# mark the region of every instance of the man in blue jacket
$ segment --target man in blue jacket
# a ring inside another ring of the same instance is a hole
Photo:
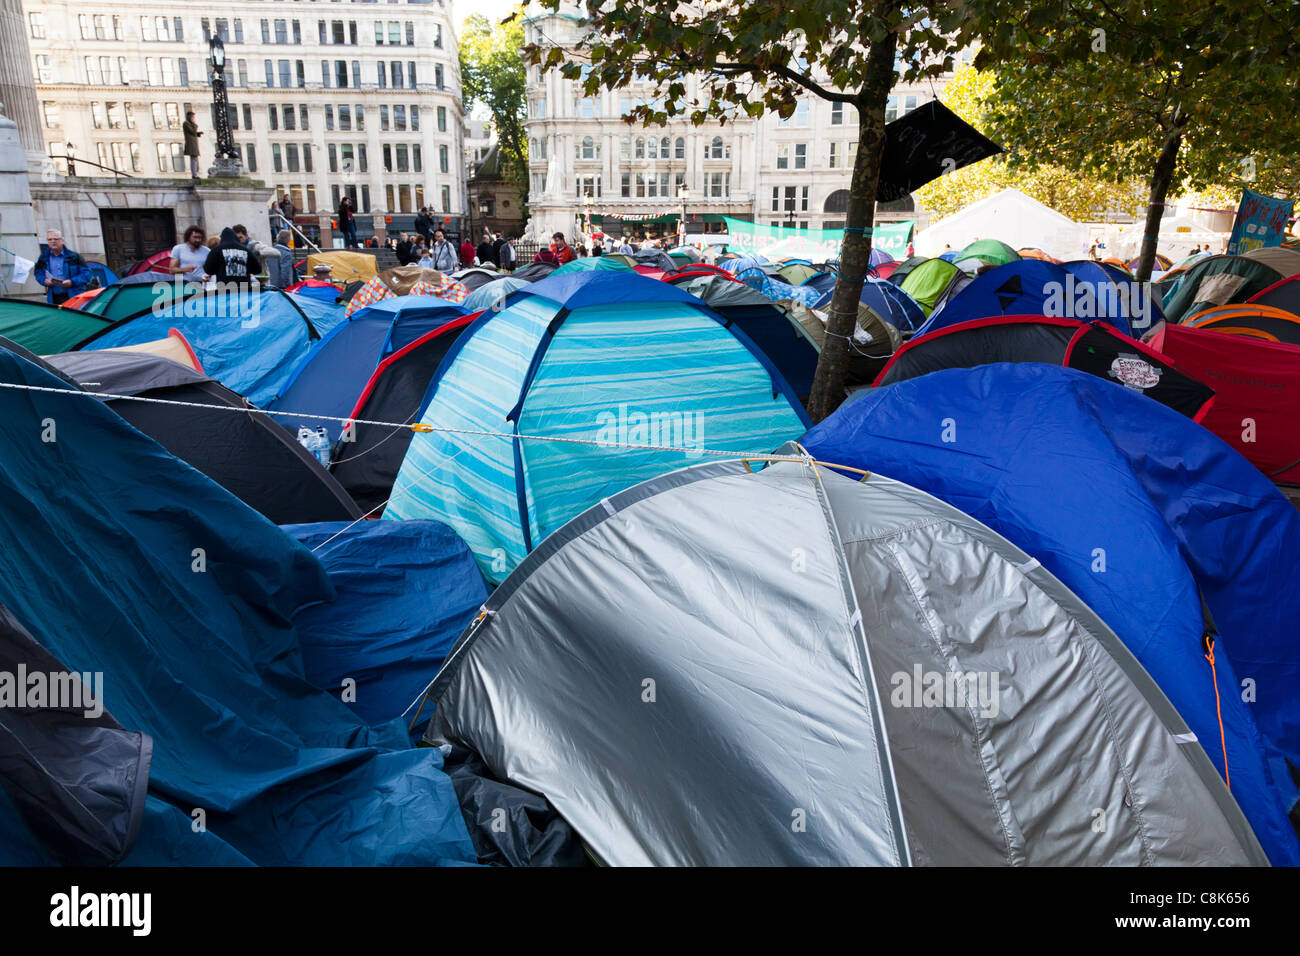
[[[84,259],[76,252],[65,247],[62,234],[57,228],[47,231],[47,247],[38,258],[34,270],[34,277],[47,291],[47,302],[59,306],[69,298],[87,289],[93,275]]]

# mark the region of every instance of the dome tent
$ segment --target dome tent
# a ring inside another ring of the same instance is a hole
[[[1027,363],[940,371],[857,395],[804,437],[810,453],[830,461],[881,470],[959,507],[1034,556],[1106,621],[1171,700],[1218,771],[1230,774],[1232,791],[1274,864],[1300,863],[1300,843],[1287,816],[1298,792],[1287,765],[1300,766],[1300,705],[1293,690],[1300,678],[1300,649],[1293,637],[1300,612],[1300,515],[1263,477],[1204,428],[1149,399],[1074,369]],[[1256,701],[1242,700],[1242,678],[1257,686]],[[1206,658],[1206,630],[1216,634],[1213,665]],[[955,431],[946,434],[940,420],[950,420]]]
[[[414,435],[396,480],[384,518],[435,518],[452,526],[469,544],[489,580],[497,582],[537,544],[580,510],[638,480],[680,465],[694,449],[713,448],[767,451],[801,432],[808,419],[788,384],[746,335],[692,296],[670,284],[621,272],[599,271],[552,276],[515,293],[502,313],[486,312],[461,334],[433,380],[420,421],[435,430]],[[510,439],[510,434],[578,439],[578,443]],[[502,437],[458,434],[452,428],[506,434]],[[630,449],[608,445],[666,446],[684,450]]]
[[[543,794],[580,836],[596,860],[609,865],[1093,865],[1261,864],[1265,858],[1240,811],[1201,748],[1179,745],[1188,728],[1140,666],[1091,611],[1026,554],[958,510],[890,478],[850,480],[804,461],[776,463],[754,474],[747,463],[722,460],[671,472],[600,501],[545,541],[489,599],[429,688],[434,710],[424,741],[472,747],[495,777]],[[1108,821],[1103,834],[1090,827],[1099,807]],[[791,827],[803,809],[809,826]]]

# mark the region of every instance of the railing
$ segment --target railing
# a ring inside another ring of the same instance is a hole
[[[115,167],[106,166],[86,159],[67,157],[49,157],[51,160],[62,159],[66,161],[68,169],[67,176],[72,177],[77,176],[76,167],[78,164],[82,164],[109,171],[113,173],[115,177],[136,178],[140,178],[119,170]]]
[[[282,228],[287,228],[306,245],[318,253],[322,251],[319,246],[303,233],[292,221],[285,217],[281,211],[276,207],[271,210],[271,218],[272,222],[279,221]]]

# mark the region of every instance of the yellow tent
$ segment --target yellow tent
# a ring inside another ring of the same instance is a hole
[[[312,276],[316,265],[321,264],[328,265],[331,270],[331,280],[337,283],[345,284],[354,281],[367,281],[377,274],[375,255],[344,250],[330,250],[309,255],[306,260],[305,275]]]

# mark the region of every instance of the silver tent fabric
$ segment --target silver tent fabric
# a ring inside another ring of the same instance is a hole
[[[494,595],[454,650],[430,690],[437,706],[425,740],[469,746],[498,777],[544,794],[602,862],[615,865],[934,864],[1265,864],[1265,858],[1228,791],[1165,698],[1099,619],[1044,570],[992,531],[934,498],[878,475],[859,483],[806,462],[779,463],[752,474],[739,462],[717,462],[678,471],[627,490],[579,516],[539,546]],[[997,675],[996,707],[906,705],[898,691],[916,673]]]

